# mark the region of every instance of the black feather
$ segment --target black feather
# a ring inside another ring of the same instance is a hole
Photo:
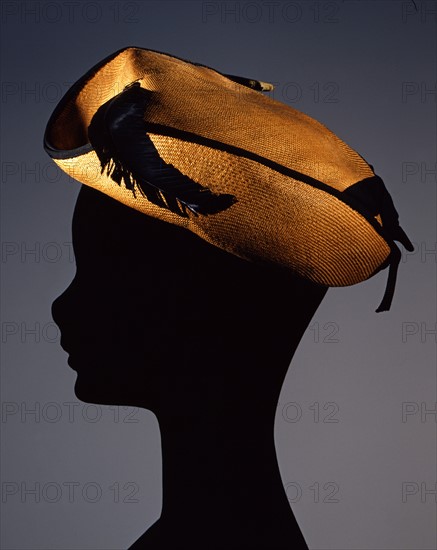
[[[215,194],[179,171],[174,166],[163,161],[148,134],[144,117],[147,106],[150,101],[150,92],[140,87],[139,83],[133,83],[122,92],[100,107],[93,117],[88,129],[88,137],[101,163],[101,174],[105,171],[118,185],[122,183],[135,194],[136,188],[151,202],[156,205],[168,209],[181,216],[188,217],[188,210],[196,215],[200,214],[205,215],[217,213],[226,209],[236,202],[236,197],[230,194]]]

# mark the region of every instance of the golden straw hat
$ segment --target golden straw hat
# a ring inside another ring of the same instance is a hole
[[[215,246],[247,260],[278,264],[316,283],[329,286],[351,285],[367,279],[385,267],[390,266],[387,288],[377,312],[389,309],[393,295],[400,252],[393,240],[400,241],[409,251],[414,248],[398,222],[398,215],[383,182],[364,159],[323,125],[305,114],[263,95],[262,90],[272,90],[271,85],[255,80],[223,74],[211,68],[159,52],[136,47],[128,47],[114,53],[93,67],[68,90],[55,109],[47,125],[44,140],[45,149],[59,167],[72,177],[141,212],[188,229]]]

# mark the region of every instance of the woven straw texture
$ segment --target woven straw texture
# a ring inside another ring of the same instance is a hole
[[[275,169],[274,164],[309,176],[340,192],[359,181],[373,176],[374,172],[364,159],[320,123],[298,111],[234,82],[212,69],[192,64],[165,54],[134,48],[127,48],[105,62],[68,92],[49,123],[46,135],[51,148],[61,153],[53,156],[56,163],[70,176],[141,212],[189,229],[217,247],[244,258],[279,264],[315,282],[330,286],[341,286],[355,284],[372,276],[388,258],[391,247],[365,216],[336,196]],[[184,217],[152,203],[143,196],[113,181],[106,171],[102,173],[99,159],[92,149],[84,150],[88,144],[87,128],[98,108],[121,92],[133,81],[138,81],[143,88],[152,92],[143,118],[150,128],[148,134],[163,161],[215,193],[227,193],[236,196],[236,202],[221,212],[206,216],[194,215]]]

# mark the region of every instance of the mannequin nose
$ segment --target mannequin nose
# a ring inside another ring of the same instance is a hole
[[[74,295],[75,293],[74,288],[75,284],[74,278],[71,283],[53,302],[51,307],[51,311],[52,317],[54,321],[58,326],[62,332],[63,326],[74,316],[75,302]]]

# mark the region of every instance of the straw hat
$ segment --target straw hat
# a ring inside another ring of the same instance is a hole
[[[323,125],[310,117],[261,93],[272,88],[270,84],[231,75],[163,53],[129,46],[114,53],[93,67],[71,87],[56,107],[47,125],[44,140],[45,149],[59,167],[72,177],[141,212],[188,229],[215,246],[247,260],[278,264],[316,283],[329,286],[351,285],[367,279],[385,267],[390,266],[387,288],[378,311],[390,309],[400,255],[394,239],[412,251],[412,244],[398,224],[398,215],[383,182],[364,159]]]

